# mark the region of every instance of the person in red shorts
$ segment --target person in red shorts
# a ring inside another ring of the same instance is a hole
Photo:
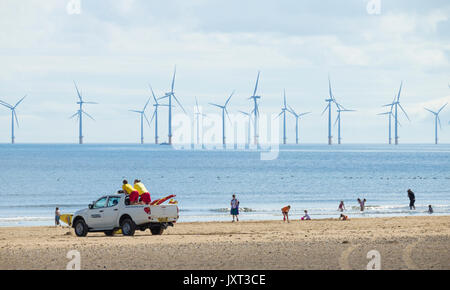
[[[134,189],[137,190],[140,196],[140,199],[141,203],[146,204],[150,204],[151,202],[151,198],[150,194],[144,185],[141,181],[141,180],[136,179],[135,181],[134,179]]]
[[[127,180],[123,180],[123,187],[122,185],[123,193],[129,194],[130,204],[130,205],[134,205],[139,204],[139,192],[129,184]]]

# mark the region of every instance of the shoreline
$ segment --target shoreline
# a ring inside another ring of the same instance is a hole
[[[419,218],[428,217],[450,217],[450,214],[444,213],[437,213],[429,214],[425,212],[419,214],[403,215],[394,215],[372,216],[374,215],[366,217],[364,216],[351,216],[351,213],[342,212],[343,214],[348,215],[350,219],[379,219],[402,218],[410,218],[415,217]],[[0,229],[5,228],[25,228],[48,227],[55,227],[53,223],[55,217],[51,216],[52,217],[48,217],[49,221],[53,221],[51,225],[29,225],[25,224],[19,225],[0,225]],[[231,222],[231,215],[230,218],[219,220],[191,221],[178,221],[177,224],[184,224],[207,223],[227,223]],[[279,217],[271,219],[246,219],[240,220],[240,223],[251,222],[272,222],[281,221],[282,217],[281,212]],[[338,216],[342,213],[338,212],[334,217],[330,217],[316,218],[312,217],[312,220],[327,221],[338,220]],[[300,215],[293,217],[289,216],[291,221],[299,221],[301,217],[301,213]],[[62,223],[63,227],[68,227],[66,224]],[[46,216],[41,218],[47,218]]]
[[[308,221],[293,220],[289,223],[278,221],[202,222],[192,222],[178,223],[168,229],[160,236],[152,236],[148,230],[144,232],[137,231],[135,237],[126,237],[119,235],[108,237],[101,233],[89,233],[87,237],[81,238],[76,237],[72,228],[48,226],[34,227],[0,227],[0,269],[64,269],[70,260],[66,257],[69,250],[79,250],[81,257],[81,269],[151,269],[155,270],[200,269],[234,270],[307,269],[366,269],[368,261],[367,253],[372,250],[376,250],[381,254],[381,269],[450,269],[450,216],[415,217],[358,218],[342,221],[335,219],[319,219]]]

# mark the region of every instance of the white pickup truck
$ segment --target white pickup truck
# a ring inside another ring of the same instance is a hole
[[[82,237],[86,236],[88,232],[104,232],[107,236],[112,236],[116,230],[122,229],[122,235],[133,236],[136,229],[144,231],[148,228],[153,235],[161,235],[168,226],[172,226],[177,220],[179,216],[178,206],[175,204],[153,205],[129,205],[129,199],[128,195],[122,194],[114,194],[116,195],[103,196],[96,201],[89,205],[87,209],[83,209],[75,213],[72,219],[72,225],[77,236]]]

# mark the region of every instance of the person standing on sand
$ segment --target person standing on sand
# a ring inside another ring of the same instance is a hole
[[[231,209],[230,214],[231,214],[233,218],[233,222],[235,221],[235,217],[237,222],[239,221],[238,214],[239,216],[239,200],[237,199],[236,198],[235,194],[232,195],[231,205]]]
[[[415,210],[415,196],[414,191],[413,193],[411,189],[408,189],[407,194],[408,192],[408,197],[410,201],[409,208],[410,206],[410,210]]]
[[[289,204],[288,206],[284,207],[281,209],[283,216],[283,221],[286,221],[286,219],[289,224],[289,221],[288,214],[291,207]]]
[[[343,212],[345,209],[344,201],[340,201],[339,208],[338,206],[338,211]]]
[[[56,207],[55,212],[55,226],[60,226],[60,219],[61,213],[58,207]]]
[[[365,197],[362,201],[359,197],[357,200],[360,206],[360,211],[363,212],[365,208],[365,204],[366,200]]]

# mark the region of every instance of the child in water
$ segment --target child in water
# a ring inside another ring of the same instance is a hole
[[[360,211],[363,212],[365,208],[365,204],[366,200],[365,197],[362,201],[359,197],[357,200],[360,206]]]
[[[338,211],[343,212],[345,209],[344,201],[340,201],[339,208],[338,206]]]
[[[434,212],[433,207],[432,209],[432,205],[429,205],[428,209],[428,213],[431,214]]]

